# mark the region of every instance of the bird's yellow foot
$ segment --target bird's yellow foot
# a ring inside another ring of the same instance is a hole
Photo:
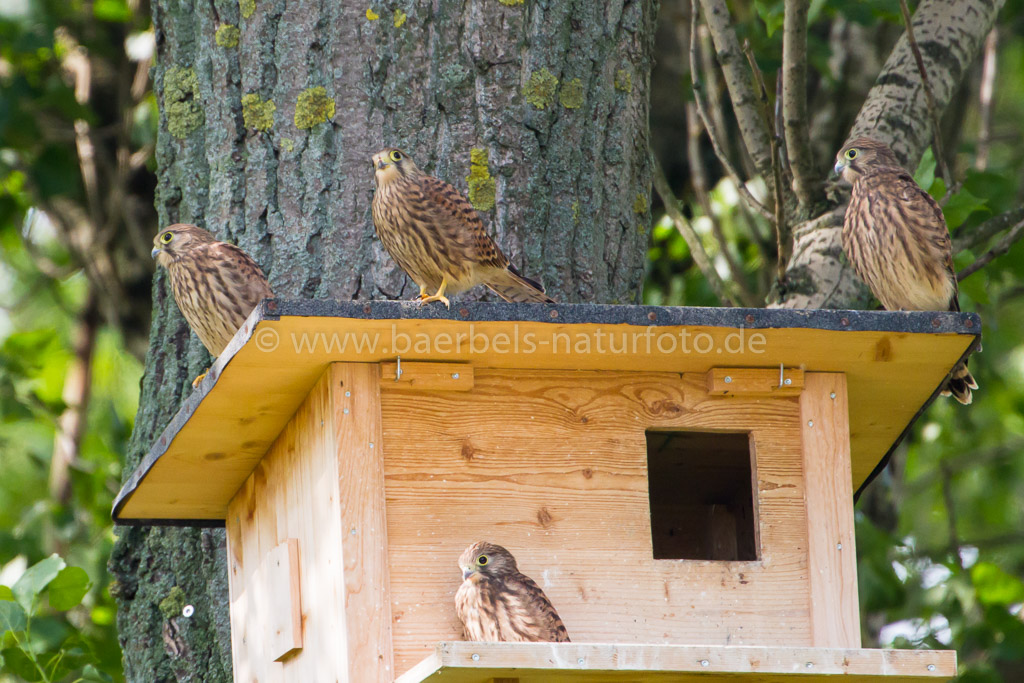
[[[195,378],[192,383],[193,389],[197,388],[200,383],[207,375],[209,370],[202,373]]]
[[[433,295],[424,297],[419,299],[419,302],[422,306],[431,302],[438,301],[443,302],[446,308],[450,309],[450,300],[440,293],[438,293]]]
[[[427,288],[421,285],[420,291],[417,297],[415,297],[414,301],[421,301],[428,297]]]

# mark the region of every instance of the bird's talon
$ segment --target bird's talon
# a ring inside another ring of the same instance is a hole
[[[208,374],[208,370],[202,373],[195,378],[192,382],[192,388],[195,389]]]

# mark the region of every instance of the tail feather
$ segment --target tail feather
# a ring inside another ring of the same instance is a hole
[[[954,368],[950,376],[946,381],[942,388],[941,393],[944,396],[952,396],[959,402],[966,405],[972,403],[972,389],[978,389],[978,385],[968,369],[965,361]]]
[[[509,265],[507,269],[495,270],[490,278],[484,283],[507,302],[523,302],[556,303],[553,299],[545,294],[543,286],[533,280],[520,275],[513,266]]]

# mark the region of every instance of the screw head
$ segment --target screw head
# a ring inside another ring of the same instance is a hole
[[[705,659],[704,659],[700,661],[700,665],[703,667],[705,667],[709,666],[709,661]]]
[[[934,664],[930,664],[927,666],[927,670],[930,671],[934,671],[936,667],[935,666]]]
[[[357,530],[356,528],[352,528],[350,531],[350,534],[354,536],[355,535],[357,535]]]
[[[347,408],[344,408],[343,410],[343,414],[349,414],[350,412],[351,411]]]
[[[813,420],[808,420],[808,425],[809,427],[813,427],[814,423]]]
[[[584,665],[585,661],[584,658],[581,657],[577,659],[577,664],[580,666]]]
[[[732,380],[731,376],[727,376],[724,378],[724,382],[727,383],[727,384],[732,382]]]
[[[474,661],[479,661],[480,657],[479,654],[474,653],[474,654],[471,655],[471,659]]]
[[[806,668],[808,669],[812,669],[814,665],[813,666],[813,662],[807,662],[806,664]]]
[[[346,397],[350,397],[351,395],[351,391],[346,391],[345,394]]]
[[[451,377],[456,380],[459,379],[460,375],[460,374],[456,372],[457,373],[452,373]]]
[[[369,443],[369,448],[372,449],[375,447],[375,444],[372,442]]]
[[[830,399],[833,399],[833,401],[836,397],[836,393],[834,392],[830,392]]]
[[[837,550],[842,550],[843,548],[843,547],[842,543],[837,543],[837,547],[836,545]]]
[[[186,605],[182,611],[182,615],[187,618],[192,616],[194,613],[194,609],[193,605]]]
[[[784,380],[784,384],[786,385],[790,385],[792,384],[792,380],[791,378],[787,378]]]

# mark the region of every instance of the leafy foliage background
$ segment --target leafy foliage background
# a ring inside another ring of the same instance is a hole
[[[43,602],[44,582],[23,611],[33,614],[28,647],[41,656],[67,651],[66,669],[54,669],[54,680],[105,675],[121,680],[111,579],[105,567],[114,536],[109,514],[136,409],[150,307],[148,241],[157,228],[152,217],[156,106],[146,81],[145,41],[152,39],[147,5],[136,0],[18,0],[0,8],[0,613],[14,613],[16,583],[30,566],[56,566],[55,553],[87,575],[82,601]],[[968,409],[940,399],[921,419],[887,471],[859,504],[857,516],[859,575],[866,646],[953,647],[959,651],[963,681],[1024,681],[1024,373],[1024,247],[1018,244],[961,283],[961,305],[984,319],[984,352],[971,359],[981,389]],[[686,43],[680,36],[689,3],[662,2],[652,122],[656,157],[722,278],[745,301],[761,306],[773,285],[773,234],[763,218],[747,212],[703,139],[689,153],[684,109],[692,99]],[[989,219],[1021,208],[1024,197],[1024,75],[1024,1],[1007,2],[1000,17],[994,96],[987,107],[980,102],[982,65],[974,66],[943,123],[945,146],[955,155],[954,176],[964,181],[943,208],[957,244],[956,267],[965,268],[991,247],[991,240],[971,240]],[[827,169],[859,105],[856,81],[872,81],[870,53],[884,54],[901,31],[899,5],[886,0],[823,2],[811,2],[809,50],[813,110],[830,112],[827,127],[813,131],[820,169]],[[661,305],[721,305],[663,208],[656,206],[644,300]],[[741,39],[748,39],[762,71],[771,76],[780,68],[782,2],[737,0],[732,7]],[[0,680],[34,679],[8,629],[0,622]],[[63,489],[54,479],[55,449],[77,407],[83,420]],[[849,47],[859,60],[853,74],[835,75],[835,35],[842,27],[873,42]],[[84,405],[67,388],[83,355],[82,336],[92,340],[84,359],[90,371]],[[917,169],[917,179],[939,199],[947,194],[929,153]],[[87,59],[91,90],[84,98],[76,76],[74,54]],[[84,129],[98,163],[91,177],[79,158]],[[763,198],[765,185],[756,179],[749,188]]]

